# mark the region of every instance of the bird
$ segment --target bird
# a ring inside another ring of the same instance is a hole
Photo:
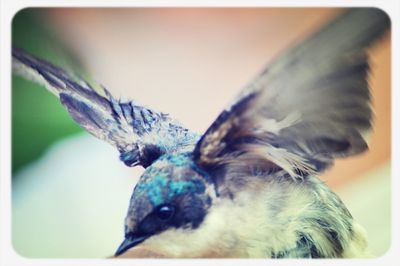
[[[117,258],[138,247],[147,248],[171,258],[343,258],[369,257],[368,244],[365,231],[354,219],[342,201],[318,176],[334,164],[335,159],[349,157],[368,150],[366,135],[371,130],[373,117],[368,79],[370,71],[368,49],[382,38],[390,27],[390,19],[384,11],[376,8],[349,8],[317,31],[280,54],[255,76],[220,114],[203,134],[192,131],[167,114],[132,101],[117,99],[103,86],[94,86],[79,77],[16,47],[12,49],[13,73],[40,84],[56,95],[71,117],[92,135],[113,145],[119,152],[120,160],[128,167],[142,166],[145,170],[133,189],[124,223],[124,239],[115,252]]]

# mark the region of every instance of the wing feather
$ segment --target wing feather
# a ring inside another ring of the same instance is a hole
[[[354,8],[342,14],[309,38],[286,52],[271,63],[244,89],[230,106],[223,111],[198,142],[194,152],[194,158],[201,165],[210,166],[232,162],[231,157],[247,153],[259,154],[295,177],[322,171],[332,164],[335,158],[344,157],[359,153],[367,149],[367,145],[362,136],[363,132],[370,129],[372,116],[368,78],[369,67],[367,53],[367,49],[380,38],[390,24],[389,18],[383,11],[373,8]]]
[[[192,149],[199,137],[196,133],[192,132],[165,114],[137,104],[132,101],[122,101],[115,99],[103,86],[96,89],[86,82],[49,63],[28,54],[22,50],[14,48],[12,52],[13,58],[13,72],[42,85],[58,97],[74,120],[91,134],[115,146],[121,153],[120,158],[128,166],[140,165],[147,167],[155,159],[164,153],[187,149]]]

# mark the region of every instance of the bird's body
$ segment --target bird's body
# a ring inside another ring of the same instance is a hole
[[[204,177],[209,178],[190,158],[190,154],[176,154],[162,157],[147,169],[135,189],[134,196],[131,201],[135,203],[129,209],[126,222],[126,233],[134,232],[138,225],[149,213],[142,213],[137,208],[148,211],[166,202],[171,203],[171,198],[178,198],[176,191],[185,194],[189,189],[194,196],[196,190],[206,198],[195,204],[187,198],[179,200],[180,209],[188,208],[199,216],[195,220],[196,224],[177,225],[144,241],[141,245],[151,250],[156,250],[165,256],[174,257],[226,257],[233,258],[244,257],[267,258],[307,258],[368,256],[366,236],[362,228],[355,222],[347,209],[335,193],[330,190],[317,176],[310,176],[303,180],[294,180],[283,170],[272,173],[264,172],[258,167],[240,167],[241,172],[234,173],[244,179],[249,179],[253,181],[215,187],[211,182],[204,182]],[[235,180],[235,175],[228,173],[224,178]],[[181,243],[191,243],[186,246]],[[131,219],[137,218],[138,222]]]
[[[129,101],[118,101],[106,90],[98,92],[85,82],[72,79],[62,70],[15,48],[12,52],[16,71],[47,86],[61,101],[75,121],[95,136],[112,144],[120,151],[120,158],[128,166],[140,165],[146,168],[133,192],[125,221],[125,238],[116,253],[116,257],[139,245],[169,257],[219,257],[294,258],[325,258],[364,257],[368,255],[366,237],[363,229],[354,220],[340,199],[319,179],[318,174],[330,167],[336,159],[358,154],[368,148],[362,135],[371,128],[372,113],[367,78],[369,69],[366,50],[378,39],[389,26],[389,19],[381,10],[364,8],[349,10],[303,42],[284,53],[263,70],[217,118],[202,136],[190,131],[166,115]]]

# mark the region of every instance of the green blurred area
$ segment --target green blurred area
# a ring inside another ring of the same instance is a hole
[[[12,84],[12,170],[13,174],[24,166],[40,157],[50,145],[60,139],[82,131],[82,130],[69,116],[56,97],[44,88],[33,83],[13,75]],[[12,27],[12,38],[13,46],[20,48],[34,55],[47,60],[61,67],[79,72],[81,71],[79,62],[65,49],[49,26],[44,9],[24,9],[16,14],[13,20]]]

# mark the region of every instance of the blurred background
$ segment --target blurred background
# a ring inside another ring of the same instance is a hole
[[[53,63],[73,71],[92,82],[90,77],[102,84],[116,96],[122,96],[170,114],[188,127],[203,133],[222,109],[262,67],[281,52],[319,28],[342,10],[330,8],[151,8],[99,9],[77,8],[73,9],[24,9],[15,16],[12,24],[13,44]],[[14,250],[22,256],[33,258],[104,258],[113,254],[123,238],[123,221],[133,187],[142,172],[141,168],[127,168],[118,159],[118,153],[108,144],[92,137],[77,126],[54,96],[41,87],[17,77],[13,77],[12,100],[12,233]],[[390,34],[370,51],[372,62],[371,86],[375,113],[374,130],[370,136],[370,151],[356,157],[337,161],[334,167],[321,176],[344,201],[357,221],[365,227],[370,239],[370,247],[374,256],[382,256],[390,246],[390,150],[391,146],[390,125]]]

